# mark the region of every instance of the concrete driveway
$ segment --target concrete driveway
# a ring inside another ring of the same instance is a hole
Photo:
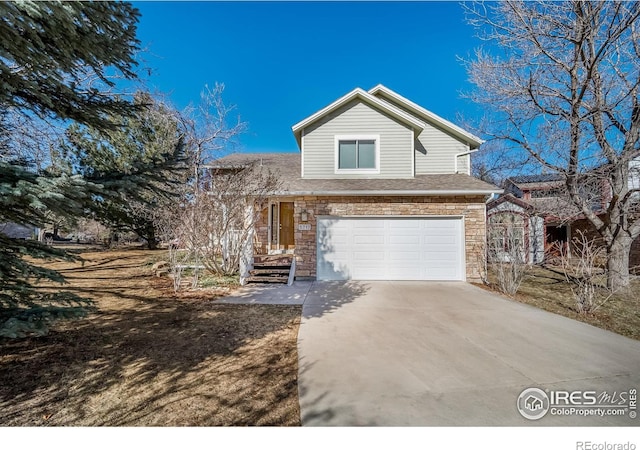
[[[624,416],[563,416],[547,414],[539,420],[528,420],[521,416],[516,407],[518,396],[525,388],[536,387],[549,391],[570,390],[606,391],[609,395],[640,388],[640,343],[594,327],[502,298],[465,283],[407,282],[317,282],[310,286],[303,304],[303,316],[298,338],[299,362],[299,390],[303,425],[370,426],[491,425],[640,425],[640,419],[630,419],[628,407]]]

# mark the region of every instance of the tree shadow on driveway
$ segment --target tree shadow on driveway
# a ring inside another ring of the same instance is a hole
[[[345,305],[353,302],[365,296],[370,288],[365,282],[353,281],[322,281],[320,282],[315,282],[309,292],[303,306],[303,319],[318,318],[336,311]]]

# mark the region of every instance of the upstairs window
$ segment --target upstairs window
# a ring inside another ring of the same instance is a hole
[[[336,172],[367,172],[378,173],[378,137],[336,137]]]

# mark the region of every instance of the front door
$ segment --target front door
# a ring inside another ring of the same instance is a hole
[[[279,207],[279,248],[285,250],[294,248],[294,202],[280,202]]]

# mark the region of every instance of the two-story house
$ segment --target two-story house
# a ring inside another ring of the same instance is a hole
[[[236,166],[257,162],[279,174],[284,181],[284,189],[271,198],[256,228],[255,253],[294,253],[296,261],[296,277],[325,280],[478,280],[484,263],[485,221],[485,205],[490,196],[502,191],[496,187],[470,176],[470,154],[483,143],[479,138],[379,84],[368,91],[357,88],[292,127],[300,153],[234,154],[221,159],[218,164]]]

